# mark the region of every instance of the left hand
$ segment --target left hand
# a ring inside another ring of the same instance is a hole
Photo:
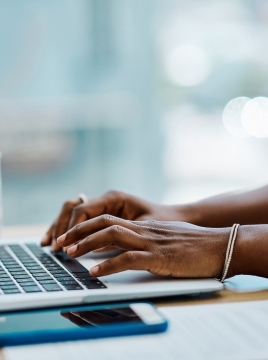
[[[230,228],[205,228],[182,222],[138,221],[125,220],[109,215],[102,215],[79,224],[58,238],[57,242],[62,247],[67,247],[67,253],[72,257],[78,257],[92,251],[111,245],[125,251],[125,252],[96,266],[90,270],[91,274],[98,277],[127,270],[146,270],[154,274],[165,276],[189,278],[210,277],[220,277],[223,269]],[[233,276],[232,271],[230,267],[228,275]]]

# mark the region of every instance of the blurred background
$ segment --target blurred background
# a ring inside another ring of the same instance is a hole
[[[180,203],[194,201],[206,196],[243,187],[257,186],[268,182],[268,50],[268,2],[264,0],[26,0],[0,1],[0,149],[2,157],[4,225],[20,224],[49,223],[55,216],[63,201],[84,192],[90,196],[97,196],[110,189],[120,189],[156,201],[167,203]]]

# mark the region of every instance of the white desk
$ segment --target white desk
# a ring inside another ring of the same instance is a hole
[[[220,303],[239,302],[243,301],[264,300],[268,300],[268,290],[261,291],[255,292],[239,293],[227,290],[222,290],[216,294],[213,298],[206,299],[184,300],[172,298],[158,300],[154,302],[158,307],[165,306],[180,306],[191,305],[214,304]],[[48,227],[43,225],[41,226],[34,226],[14,227],[4,228],[4,236],[8,238],[8,237],[33,236],[42,236],[45,232]],[[3,360],[3,356],[0,349],[0,360]]]

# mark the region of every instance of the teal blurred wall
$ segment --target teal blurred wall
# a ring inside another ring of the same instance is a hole
[[[160,201],[163,190],[163,177],[160,170],[162,147],[162,137],[160,131],[160,109],[156,102],[155,77],[153,40],[154,1],[110,0],[90,0],[18,1],[11,2],[0,1],[0,45],[4,51],[0,61],[0,148],[3,153],[3,199],[5,224],[43,223],[50,222],[64,200],[75,197],[82,191],[91,196],[96,196],[110,189],[120,189]]]

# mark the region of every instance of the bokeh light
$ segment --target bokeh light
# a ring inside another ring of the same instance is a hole
[[[241,121],[244,128],[246,132],[252,136],[259,138],[268,137],[268,98],[264,97],[258,97],[249,101],[244,105],[241,116]]]
[[[202,83],[208,76],[211,68],[210,64],[210,60],[207,54],[202,48],[192,45],[185,44],[174,48],[167,54],[165,67],[166,69],[166,73],[170,81],[180,86],[190,87],[198,85]]]
[[[245,129],[241,121],[241,117],[244,107],[250,100],[250,98],[246,97],[238,97],[228,102],[224,109],[223,115],[222,120],[223,118],[223,123],[227,131],[233,135],[233,136],[245,138],[245,137],[249,137],[250,135]]]

